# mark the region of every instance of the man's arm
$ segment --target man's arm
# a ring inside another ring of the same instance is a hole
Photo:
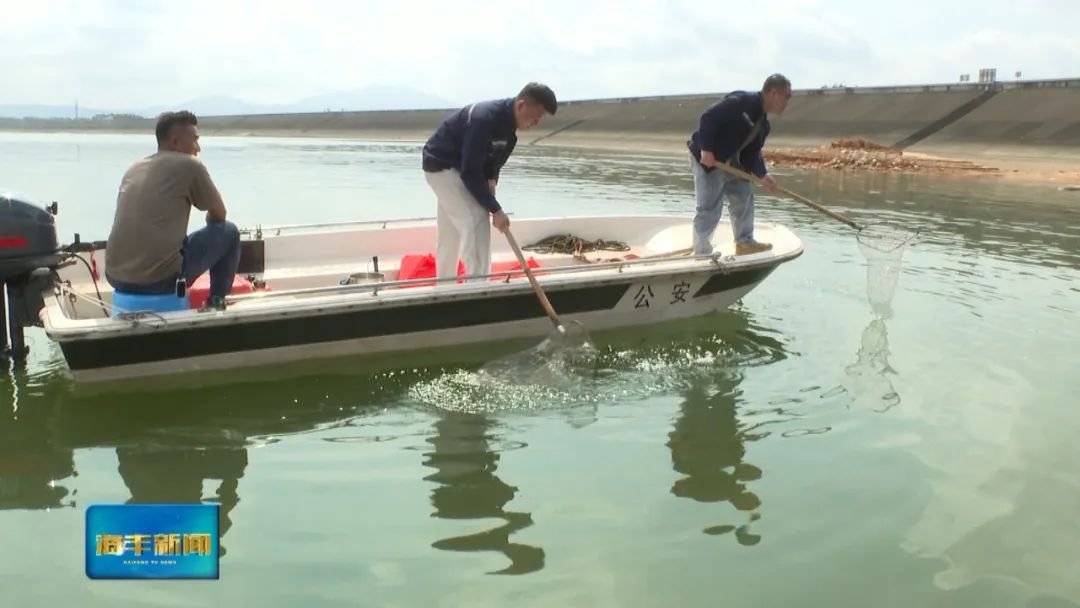
[[[475,113],[465,130],[461,159],[461,177],[467,188],[481,205],[491,213],[500,211],[501,207],[495,198],[489,185],[485,167],[487,159],[488,150],[491,144],[492,125],[489,118]]]
[[[751,168],[751,173],[762,179],[766,188],[771,192],[776,192],[778,188],[776,181],[773,175],[768,172],[764,160],[763,155],[760,151]]]
[[[751,168],[751,172],[758,177],[764,178],[768,173],[764,160],[762,151],[759,151],[755,160]]]
[[[206,212],[206,219],[207,223],[226,221],[227,211],[221,196],[206,167],[196,159],[196,167],[190,195],[192,204],[197,208]]]
[[[775,192],[777,188],[776,180],[768,171],[764,159],[763,148],[764,150],[764,143],[771,131],[771,127],[766,120],[763,131],[761,135],[762,145],[758,152],[757,157],[751,169],[752,173],[763,179],[767,187],[770,191]]]
[[[497,161],[493,160],[489,165],[485,167],[485,174],[490,193],[494,197],[496,197],[496,189],[498,184],[501,167],[497,166],[492,167],[490,164],[494,164]]]
[[[493,158],[485,165],[485,175],[489,182],[498,183],[502,167],[508,160],[512,154],[516,144],[516,138],[509,141],[499,157]]]

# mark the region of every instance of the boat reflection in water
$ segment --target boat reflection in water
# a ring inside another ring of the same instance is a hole
[[[461,359],[470,363],[411,368],[397,373],[372,372],[347,359],[293,376],[287,373],[198,388],[99,394],[78,391],[63,373],[62,364],[33,376],[20,372],[6,388],[15,407],[0,412],[0,509],[51,509],[84,507],[77,493],[76,451],[105,448],[116,452],[118,477],[127,489],[126,503],[219,503],[223,556],[249,468],[249,449],[303,433],[319,433],[328,439],[344,427],[380,425],[393,408],[417,408],[409,392],[425,381],[485,367],[463,349]],[[603,345],[592,368],[582,370],[572,389],[588,398],[586,405],[545,405],[572,428],[586,428],[607,409],[639,396],[680,393],[684,398],[666,442],[677,478],[670,490],[675,496],[705,503],[727,502],[746,517],[714,523],[704,530],[709,534],[732,532],[740,544],[759,542],[751,527],[761,502],[751,486],[762,472],[746,460],[747,442],[755,440],[754,427],[740,422],[743,406],[739,385],[748,366],[763,365],[786,357],[784,345],[738,310],[650,331],[592,334]],[[509,506],[519,492],[516,484],[529,481],[505,479],[499,474],[500,455],[508,449],[528,449],[505,424],[506,412],[460,412],[419,405],[420,419],[410,418],[411,434],[427,435],[422,462],[434,517],[447,520],[497,520],[430,542],[439,551],[498,553],[508,561],[493,574],[527,574],[544,569],[547,557],[542,546],[516,541],[513,535],[535,524],[531,513]]]
[[[353,401],[346,396],[357,394],[357,378],[325,376],[318,382],[263,382],[184,391],[83,395],[73,392],[65,376],[57,369],[44,375],[28,376],[20,371],[10,386],[13,409],[0,411],[0,509],[46,509],[86,507],[79,503],[76,486],[75,452],[98,448],[115,449],[118,473],[129,494],[124,503],[219,503],[221,555],[227,554],[224,538],[232,525],[232,512],[240,501],[240,483],[248,468],[248,450],[254,445],[277,441],[284,436],[347,423],[372,409],[337,404]]]

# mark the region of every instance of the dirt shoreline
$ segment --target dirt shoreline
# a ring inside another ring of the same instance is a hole
[[[861,149],[857,147],[829,146],[831,142],[780,139],[766,144],[764,152],[769,167],[833,171],[851,171],[885,173],[931,174],[976,178],[991,178],[1051,185],[1060,190],[1080,191],[1080,149],[1073,147],[1030,146],[1020,145],[992,147],[980,144],[966,144],[919,146],[900,152]],[[607,136],[566,138],[559,142],[542,143],[554,147],[600,150],[629,150],[682,157],[686,155],[685,135],[662,138],[651,134],[647,137]]]
[[[1070,146],[1055,147],[1035,145],[937,144],[896,151],[864,139],[804,140],[779,137],[765,145],[766,162],[772,167],[832,171],[847,171],[942,175],[983,178],[987,177],[1048,184],[1065,191],[1080,191],[1080,149]],[[574,133],[536,142],[536,146],[602,151],[629,151],[676,156],[686,156],[686,134],[638,133]],[[430,135],[426,131],[386,130],[203,129],[203,137],[267,137],[379,141],[421,143]],[[63,133],[136,135],[141,133],[125,129],[54,129],[28,130],[0,129],[0,133]],[[543,134],[531,137],[522,135],[518,146],[527,146]]]

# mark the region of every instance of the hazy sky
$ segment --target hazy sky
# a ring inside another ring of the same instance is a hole
[[[224,94],[255,103],[288,103],[313,94],[372,85],[406,85],[459,103],[512,94],[528,79],[548,82],[562,99],[722,91],[757,86],[771,71],[785,72],[799,89],[838,83],[861,85],[954,82],[962,72],[976,77],[979,67],[997,67],[999,79],[1011,79],[1019,69],[1026,78],[1080,77],[1080,0],[1029,0],[1022,9],[1019,2],[928,0],[877,3],[870,0],[663,1],[614,0],[436,1],[381,0],[377,2],[184,0],[177,2],[150,0],[0,0],[0,104],[31,103],[68,104],[75,100],[85,107],[133,107]]]

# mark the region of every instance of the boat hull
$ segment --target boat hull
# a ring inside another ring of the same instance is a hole
[[[495,296],[486,296],[407,306],[358,309],[170,331],[166,328],[105,338],[64,341],[59,343],[73,375],[78,382],[93,382],[206,371],[215,371],[325,358],[380,354],[544,336],[553,328],[531,291]],[[727,308],[752,290],[774,270],[776,265],[729,273],[699,273],[625,281],[548,291],[548,296],[564,323],[579,322],[590,330],[619,329],[705,315]]]
[[[405,221],[399,225],[337,226],[274,231],[253,241],[260,253],[254,273],[274,288],[269,292],[238,296],[225,311],[185,311],[106,317],[112,293],[102,284],[77,283],[76,267],[67,269],[73,287],[41,312],[48,336],[59,345],[72,375],[80,383],[194,374],[193,383],[207,373],[294,362],[357,356],[379,356],[548,336],[553,327],[526,278],[495,273],[459,283],[451,277],[434,286],[428,279],[410,280],[399,277],[400,260],[406,252],[421,250],[435,241],[434,223]],[[715,256],[684,255],[691,236],[688,216],[627,216],[515,220],[515,231],[525,243],[570,231],[588,238],[617,238],[631,244],[631,256],[601,253],[598,260],[581,262],[575,255],[534,253],[542,265],[537,277],[564,325],[578,322],[590,332],[647,325],[705,315],[725,309],[751,291],[782,264],[802,254],[802,244],[794,234],[778,224],[759,224],[756,231],[776,244],[773,250],[748,256],[732,256],[734,246],[726,235],[715,242]],[[351,276],[376,254],[389,281],[348,285],[339,278]],[[496,257],[507,258],[506,248],[494,247]],[[85,295],[101,292],[100,302]]]

